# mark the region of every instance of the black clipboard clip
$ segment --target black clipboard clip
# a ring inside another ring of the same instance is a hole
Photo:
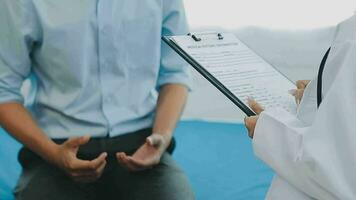
[[[194,41],[198,42],[202,41],[202,38],[197,36],[200,35],[206,35],[215,34],[217,35],[217,39],[219,40],[223,40],[224,38],[222,34],[220,33],[209,33],[195,34],[189,33],[188,36],[191,36],[194,40]]]

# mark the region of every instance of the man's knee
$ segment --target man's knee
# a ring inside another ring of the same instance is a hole
[[[73,200],[90,199],[92,191],[89,185],[81,185],[76,183],[66,176],[64,173],[50,165],[46,164],[42,164],[33,167],[29,170],[25,169],[14,191],[14,194],[17,200],[58,200],[62,200],[64,199],[69,200]]]

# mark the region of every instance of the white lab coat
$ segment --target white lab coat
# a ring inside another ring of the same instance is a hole
[[[272,109],[262,113],[256,125],[253,147],[256,155],[275,170],[276,174],[266,198],[275,200],[314,199],[326,200],[331,199],[356,200],[356,78],[356,15],[339,24],[329,56],[324,69],[322,90],[323,98],[322,104],[317,110],[317,79],[313,80],[307,87],[296,116],[281,109]]]

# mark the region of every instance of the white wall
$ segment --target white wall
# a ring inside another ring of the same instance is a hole
[[[289,29],[307,29],[334,25],[351,15],[356,8],[356,0],[184,0],[189,22],[191,27],[204,26],[219,26],[225,28],[236,28],[253,25],[263,27]]]

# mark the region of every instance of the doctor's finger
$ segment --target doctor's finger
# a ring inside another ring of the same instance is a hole
[[[247,117],[244,119],[245,125],[246,129],[247,127],[248,134],[250,138],[253,138],[256,125],[258,118],[258,116],[255,116],[251,117]]]
[[[253,111],[257,114],[259,114],[264,111],[264,109],[258,102],[251,98],[248,98],[248,104]]]
[[[300,89],[305,89],[308,84],[309,84],[310,80],[298,80],[296,83],[297,88]]]
[[[303,97],[304,93],[304,89],[300,89],[296,90],[294,95],[295,97],[296,102],[298,105]]]

